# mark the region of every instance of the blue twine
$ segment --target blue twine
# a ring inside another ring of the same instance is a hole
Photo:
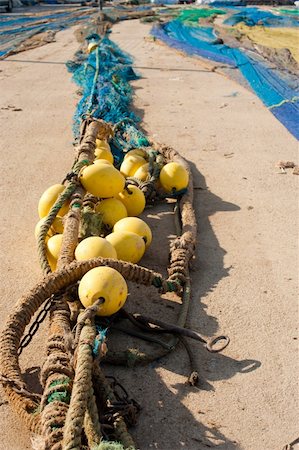
[[[101,345],[104,343],[108,329],[108,328],[103,329],[102,330],[100,326],[96,326],[97,333],[98,333],[96,337],[94,342],[94,346],[92,352],[93,352],[93,356],[96,357],[98,356]]]

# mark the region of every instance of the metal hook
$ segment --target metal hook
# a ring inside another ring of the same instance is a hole
[[[224,335],[220,335],[220,336],[214,338],[206,343],[206,348],[209,352],[213,353],[217,353],[222,351],[227,347],[230,342],[230,338],[229,337]],[[219,342],[220,341],[224,341],[223,345],[218,348],[214,348],[215,344]]]

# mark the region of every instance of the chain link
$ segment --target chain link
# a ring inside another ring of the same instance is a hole
[[[41,308],[34,321],[31,325],[29,329],[27,334],[22,338],[18,349],[18,355],[20,356],[24,348],[27,347],[38,330],[40,325],[45,319],[55,299],[56,297],[57,299],[58,294],[52,294],[45,302],[42,308]]]
[[[63,290],[59,291],[56,293],[51,295],[44,303],[42,307],[37,315],[35,319],[32,323],[27,333],[21,340],[18,350],[18,356],[20,356],[24,348],[28,346],[34,336],[37,332],[41,324],[45,319],[47,315],[54,303],[58,300],[67,292],[70,296],[74,295],[73,289],[77,286],[77,283],[74,283],[69,286]]]

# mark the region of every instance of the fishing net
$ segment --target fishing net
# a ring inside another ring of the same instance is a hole
[[[182,21],[185,22],[195,23],[199,21],[201,19],[203,19],[215,16],[220,15],[226,14],[226,11],[218,9],[212,9],[214,8],[209,9],[205,8],[201,8],[197,9],[183,10],[179,15],[177,19]]]
[[[127,148],[148,145],[147,138],[133,125],[140,121],[139,117],[130,109],[132,98],[132,89],[129,82],[138,78],[132,67],[132,60],[129,55],[124,52],[113,42],[106,36],[101,41],[98,35],[91,35],[88,40],[96,40],[99,44],[97,50],[88,55],[81,53],[77,54],[77,62],[67,62],[68,70],[73,73],[73,79],[82,90],[82,97],[78,104],[74,117],[74,121],[73,132],[76,139],[79,135],[81,118],[91,114],[95,118],[99,118],[114,124],[122,123],[123,131],[129,131],[130,137],[129,141],[123,143]],[[116,136],[112,143],[114,154],[118,155],[117,149],[123,147]],[[97,61],[101,61],[98,67]]]
[[[84,8],[78,8],[67,12],[62,11],[54,14],[35,14],[30,16],[26,14],[23,14],[15,16],[7,15],[1,15],[0,30],[0,59],[2,59],[17,52],[27,50],[26,41],[30,40],[33,37],[41,36],[45,33],[50,32],[55,33],[81,22],[91,17],[91,10]],[[36,39],[36,46],[38,46],[38,39]],[[32,44],[28,47],[32,48]],[[41,41],[43,40],[42,36]]]
[[[233,26],[241,22],[242,22],[246,25],[251,27],[256,25],[260,25],[268,27],[297,27],[299,23],[296,17],[290,17],[283,15],[275,14],[269,11],[263,10],[256,8],[243,8],[235,14],[225,20],[224,23],[226,25]]]
[[[298,30],[294,28],[268,28],[260,26],[250,27],[240,23],[236,26],[237,30],[248,37],[252,41],[257,44],[272,48],[278,49],[282,49],[286,48],[289,49],[294,59],[299,63],[299,45],[298,47],[299,37]]]
[[[285,14],[293,16],[299,16],[299,9],[281,9],[277,10],[282,14]]]

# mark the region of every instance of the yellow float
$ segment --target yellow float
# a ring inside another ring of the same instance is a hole
[[[46,217],[55,203],[61,193],[65,190],[65,186],[61,184],[56,184],[51,186],[42,194],[42,195],[39,201],[38,206],[38,213],[40,218]],[[58,214],[61,216],[63,216],[68,212],[69,208],[69,204],[65,203],[59,211]]]
[[[137,178],[142,181],[146,181],[150,178],[149,167],[149,163],[147,163],[143,165],[134,173],[134,178]]]
[[[52,271],[56,270],[57,263],[60,253],[62,245],[63,235],[64,234],[56,234],[48,239],[46,243],[47,249],[47,257]]]
[[[112,245],[105,239],[101,237],[97,236],[92,236],[87,238],[86,238],[81,241],[76,248],[75,253],[75,257],[78,261],[91,259],[94,258],[99,257],[117,259],[117,255],[116,251]]]
[[[104,198],[109,198],[115,196],[123,190],[125,185],[125,179],[123,176],[114,166],[105,164],[93,164],[86,167],[81,171],[79,178],[83,186],[88,192],[97,197]]]
[[[122,219],[128,216],[126,208],[124,204],[119,200],[115,198],[109,198],[102,201],[96,205],[96,211],[102,215],[102,220],[105,225],[112,229],[117,222]]]
[[[141,219],[137,217],[128,217],[120,220],[114,225],[113,232],[123,231],[127,231],[135,233],[139,235],[144,240],[145,244],[145,249],[147,249],[150,245],[152,241],[152,233],[150,228],[146,223],[146,222]]]
[[[114,269],[109,267],[96,267],[87,272],[82,278],[79,285],[78,292],[80,300],[85,308],[92,306],[97,300],[104,302],[98,306],[97,316],[109,316],[116,313],[124,304],[127,298],[128,290],[126,282],[122,275]]]
[[[56,216],[50,228],[49,229],[47,234],[49,238],[55,234],[59,233],[59,234],[63,233],[63,228],[64,230],[62,217],[58,216]],[[41,226],[45,223],[46,219],[46,217],[45,217],[41,219],[40,219],[38,223],[36,224],[35,229],[35,237],[37,240]]]
[[[164,166],[161,170],[159,179],[161,184],[163,188],[166,192],[171,193],[175,191],[180,191],[188,187],[189,179],[189,175],[187,170],[181,165],[175,162],[170,162]]]
[[[146,160],[140,156],[136,155],[128,155],[123,161],[120,168],[120,172],[126,177],[130,177],[134,176],[135,172],[143,165],[146,164]]]
[[[126,231],[116,231],[106,236],[107,241],[111,243],[116,250],[118,259],[129,262],[135,263],[139,262],[143,255],[145,251],[145,243],[143,239],[138,235],[134,233]]]
[[[142,213],[144,209],[146,204],[146,200],[144,195],[142,191],[137,187],[133,185],[128,185],[122,192],[118,194],[117,198],[121,200],[121,201],[125,206],[127,210],[128,216],[137,216]]]

